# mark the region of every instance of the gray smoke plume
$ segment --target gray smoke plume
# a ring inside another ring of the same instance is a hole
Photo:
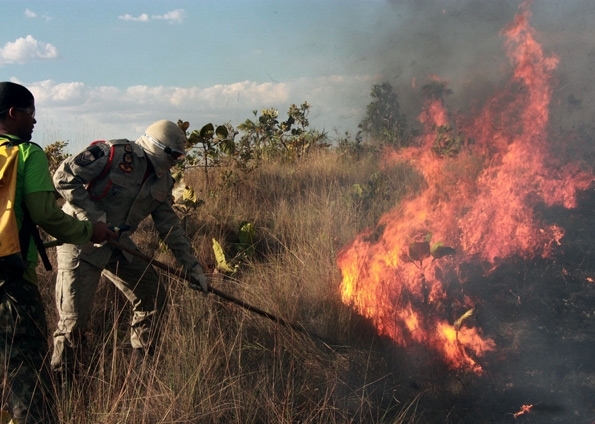
[[[393,0],[388,2],[390,12],[378,18],[378,34],[369,35],[380,42],[368,42],[363,58],[358,64],[365,63],[368,72],[377,73],[380,80],[390,82],[399,94],[401,105],[411,122],[420,111],[420,87],[435,76],[447,81],[453,93],[446,99],[449,108],[466,113],[473,107],[478,107],[510,78],[511,66],[506,54],[501,31],[512,22],[522,2],[518,0]],[[595,2],[587,0],[537,0],[530,3],[531,23],[536,32],[536,37],[547,55],[557,55],[560,59],[556,75],[552,121],[555,127],[575,128],[588,124],[594,112],[592,70],[595,59]]]

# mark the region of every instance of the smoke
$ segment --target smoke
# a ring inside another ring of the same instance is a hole
[[[421,108],[420,88],[435,76],[446,82],[453,93],[445,99],[450,110],[466,113],[479,106],[508,80],[512,67],[506,55],[501,31],[509,25],[519,11],[520,0],[487,1],[483,0],[390,0],[378,22],[377,42],[367,49],[366,66],[372,67],[368,72],[378,75],[378,81],[389,81],[399,95],[401,105],[412,124]],[[546,54],[559,56],[560,60],[552,108],[552,124],[557,128],[575,129],[588,124],[594,111],[592,75],[595,58],[595,29],[592,24],[595,17],[595,3],[587,0],[560,1],[544,0],[530,3],[531,23]]]

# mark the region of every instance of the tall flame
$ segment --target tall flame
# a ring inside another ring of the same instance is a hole
[[[575,207],[577,190],[585,190],[594,177],[571,165],[557,166],[547,152],[547,131],[552,90],[552,76],[558,64],[558,57],[545,55],[529,22],[529,2],[524,2],[514,20],[502,33],[513,68],[512,78],[502,92],[493,96],[474,118],[450,117],[440,96],[429,96],[418,119],[425,128],[417,146],[385,154],[384,162],[409,161],[424,177],[428,186],[417,197],[405,201],[382,217],[375,230],[365,231],[339,253],[337,261],[342,273],[341,292],[343,302],[353,306],[357,312],[371,319],[380,334],[388,336],[400,345],[423,344],[434,350],[453,369],[472,370],[480,375],[482,368],[478,361],[487,352],[496,348],[494,341],[484,336],[479,328],[467,325],[455,325],[456,318],[474,306],[475,300],[464,296],[459,299],[449,299],[448,282],[457,277],[458,264],[475,258],[495,266],[501,261],[514,257],[526,259],[550,256],[554,245],[560,243],[564,233],[563,228],[540,221],[534,209],[536,205]],[[454,157],[442,158],[432,151],[438,136],[437,129],[448,130],[452,121],[474,143],[467,143]],[[455,256],[430,255],[430,240],[436,248],[438,242],[454,247]]]

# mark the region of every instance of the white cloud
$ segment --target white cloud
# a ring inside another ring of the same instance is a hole
[[[117,18],[124,21],[147,22],[154,20],[164,20],[170,23],[182,23],[186,16],[185,10],[181,9],[175,9],[177,10],[169,11],[162,15],[152,15],[150,18],[147,13],[143,13],[135,17],[135,16],[128,14],[122,15]]]
[[[163,15],[157,15],[153,16],[153,19],[162,19],[170,22],[171,23],[182,23],[185,18],[186,14],[184,10],[182,9],[175,9],[177,10],[170,11],[166,13]]]
[[[20,64],[39,59],[44,59],[46,60],[58,58],[58,51],[56,47],[51,44],[38,41],[32,35],[28,35],[24,38],[19,38],[13,42],[6,43],[0,50],[0,66],[7,64]]]
[[[49,16],[45,15],[40,16],[35,12],[27,8],[24,13],[24,15],[26,18],[33,19],[41,18],[47,21],[51,21],[53,18]]]
[[[146,13],[142,13],[142,14],[136,17],[133,16],[129,14],[122,15],[117,18],[124,21],[126,21],[149,22],[149,17]]]
[[[55,105],[78,103],[85,100],[83,96],[86,94],[86,88],[84,83],[76,82],[58,84],[52,81],[48,80],[37,83],[28,88],[32,91],[36,99],[36,103]]]
[[[369,101],[370,86],[378,81],[372,76],[347,77],[343,76],[330,76],[311,79],[307,78],[276,83],[271,82],[263,83],[244,81],[228,84],[220,84],[209,87],[186,87],[137,85],[122,89],[111,86],[89,86],[81,82],[60,83],[48,80],[30,84],[24,83],[35,95],[38,121],[33,140],[45,145],[58,140],[70,141],[69,149],[75,151],[79,150],[95,139],[127,138],[134,139],[149,125],[156,120],[167,119],[174,121],[181,119],[189,121],[192,129],[200,128],[207,123],[220,124],[228,122],[236,126],[248,119],[254,119],[252,111],[271,107],[279,110],[281,119],[285,119],[290,105],[294,103],[299,105],[305,101],[312,105],[310,116],[311,127],[318,130],[337,130],[354,132],[365,111],[365,106]]]

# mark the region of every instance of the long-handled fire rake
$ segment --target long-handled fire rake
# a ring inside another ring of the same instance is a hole
[[[298,326],[272,314],[249,304],[241,300],[223,292],[209,285],[208,291],[229,302],[239,306],[245,309],[267,318],[284,326],[305,334],[309,335],[303,328]],[[169,266],[139,251],[130,248],[114,240],[111,239],[107,241],[112,246],[137,257],[179,278],[189,282],[188,276],[180,271],[172,271]]]
[[[235,304],[249,311],[257,314],[286,327],[306,335],[321,340],[326,346],[327,342],[320,337],[308,332],[300,326],[289,322],[277,316],[249,304],[242,300],[225,293],[209,285],[208,291],[223,299],[228,302]],[[108,243],[114,247],[132,255],[173,275],[178,278],[182,279],[189,282],[189,277],[184,273],[180,271],[174,271],[167,265],[159,261],[152,257],[134,249],[129,248],[121,243],[112,239],[108,239]],[[51,247],[63,244],[57,240],[52,240],[43,244],[46,247]]]

